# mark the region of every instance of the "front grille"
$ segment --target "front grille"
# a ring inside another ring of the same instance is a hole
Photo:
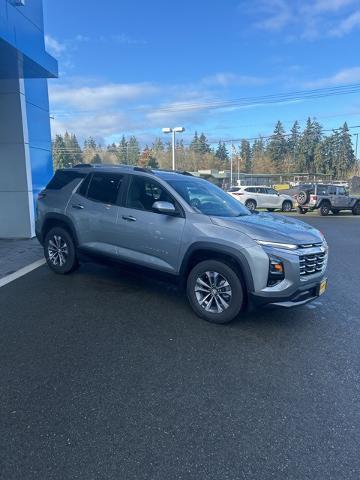
[[[322,271],[325,266],[327,253],[325,252],[317,252],[319,253],[309,254],[303,255],[299,257],[300,263],[300,274],[301,276],[314,274]]]

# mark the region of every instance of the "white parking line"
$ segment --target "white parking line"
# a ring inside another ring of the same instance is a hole
[[[45,259],[40,259],[29,265],[20,269],[17,271],[0,279],[0,288],[23,276],[27,274],[46,263]]]

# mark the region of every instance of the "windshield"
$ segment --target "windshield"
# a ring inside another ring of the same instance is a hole
[[[234,217],[250,215],[249,210],[237,200],[216,186],[207,181],[190,180],[168,180],[168,182],[181,196],[196,212],[211,216]]]

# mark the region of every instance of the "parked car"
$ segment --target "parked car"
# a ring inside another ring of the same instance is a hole
[[[349,196],[348,190],[344,186],[340,186],[332,184],[314,184],[310,185],[303,185],[299,187],[299,191],[296,196],[298,213],[304,214],[308,211],[318,210],[320,215],[325,216],[331,212],[335,215],[344,210],[352,211],[353,215],[360,215],[360,198]]]
[[[213,323],[227,323],[250,306],[272,304],[288,307],[300,305],[313,300],[323,293],[327,285],[325,275],[328,252],[327,244],[323,234],[309,225],[294,219],[250,211],[224,191],[207,181],[187,174],[125,166],[113,167],[87,166],[57,171],[45,190],[39,194],[37,209],[36,234],[43,247],[47,265],[57,274],[67,274],[76,269],[83,257],[140,266],[142,274],[152,270],[166,274],[185,286],[190,304],[197,315]]]
[[[285,212],[291,211],[294,207],[294,203],[292,197],[288,195],[279,193],[279,192],[272,188],[264,186],[244,186],[242,187],[232,188],[227,192],[241,202],[251,211],[253,211],[257,208],[265,208],[269,211],[281,210]]]

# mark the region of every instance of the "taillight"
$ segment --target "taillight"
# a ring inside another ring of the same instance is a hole
[[[44,191],[40,191],[42,192],[39,192],[38,196],[38,200],[40,200],[46,197],[46,192]]]
[[[244,194],[241,192],[236,192],[233,194],[239,196],[242,195]]]
[[[317,199],[317,195],[312,195],[311,194],[310,199],[316,201]]]

